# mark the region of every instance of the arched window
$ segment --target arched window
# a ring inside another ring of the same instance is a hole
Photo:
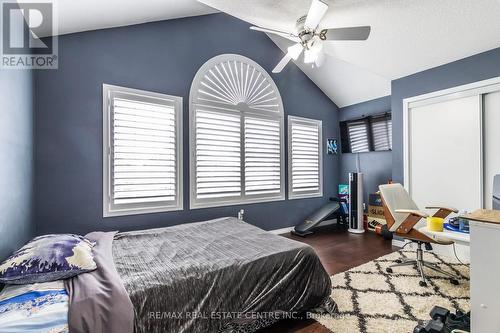
[[[280,200],[284,200],[284,154],[283,131],[284,115],[281,97],[275,84],[267,72],[255,62],[248,58],[233,54],[218,55],[207,61],[198,71],[193,81],[190,92],[190,183],[191,189],[190,198],[191,208],[197,208]]]

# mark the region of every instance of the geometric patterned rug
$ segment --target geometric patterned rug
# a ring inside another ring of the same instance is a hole
[[[444,258],[430,252],[424,252],[424,260],[437,264],[442,269],[456,274],[462,277],[458,285],[451,284],[448,279],[436,272],[425,269],[428,279],[428,287],[419,286],[420,276],[412,266],[395,267],[393,273],[386,273],[385,269],[399,258],[414,258],[415,252],[408,251],[398,251],[374,260],[362,265],[332,276],[332,299],[337,303],[340,315],[334,316],[325,315],[314,318],[324,326],[335,333],[375,333],[412,332],[416,325],[430,319],[429,313],[433,306],[437,305],[453,310],[470,311],[469,278],[469,265],[459,263],[455,258]]]

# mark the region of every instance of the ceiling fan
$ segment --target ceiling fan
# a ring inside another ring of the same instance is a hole
[[[304,63],[308,63],[313,64],[319,67],[323,62],[324,57],[322,53],[323,41],[352,40],[364,40],[368,39],[371,30],[371,26],[365,26],[325,29],[319,29],[319,24],[328,9],[328,4],[321,0],[312,0],[308,14],[301,17],[296,21],[296,32],[288,32],[253,26],[250,29],[264,32],[281,36],[297,43],[289,47],[287,53],[272,71],[274,73],[280,73],[290,60],[297,60],[304,51]]]

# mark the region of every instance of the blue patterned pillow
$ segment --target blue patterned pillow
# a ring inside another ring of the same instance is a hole
[[[82,236],[69,234],[53,234],[36,237],[20,249],[12,254],[7,260],[0,264],[0,283],[9,284],[28,284],[40,282],[46,282],[69,278],[82,273],[91,271],[97,268],[96,264],[93,258],[92,249],[95,244]]]

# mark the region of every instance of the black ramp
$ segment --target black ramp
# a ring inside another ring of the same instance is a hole
[[[340,208],[340,202],[329,202],[323,206],[318,210],[295,227],[293,233],[294,233],[300,236],[304,236],[312,233],[311,229],[318,225],[320,223],[326,218]]]

